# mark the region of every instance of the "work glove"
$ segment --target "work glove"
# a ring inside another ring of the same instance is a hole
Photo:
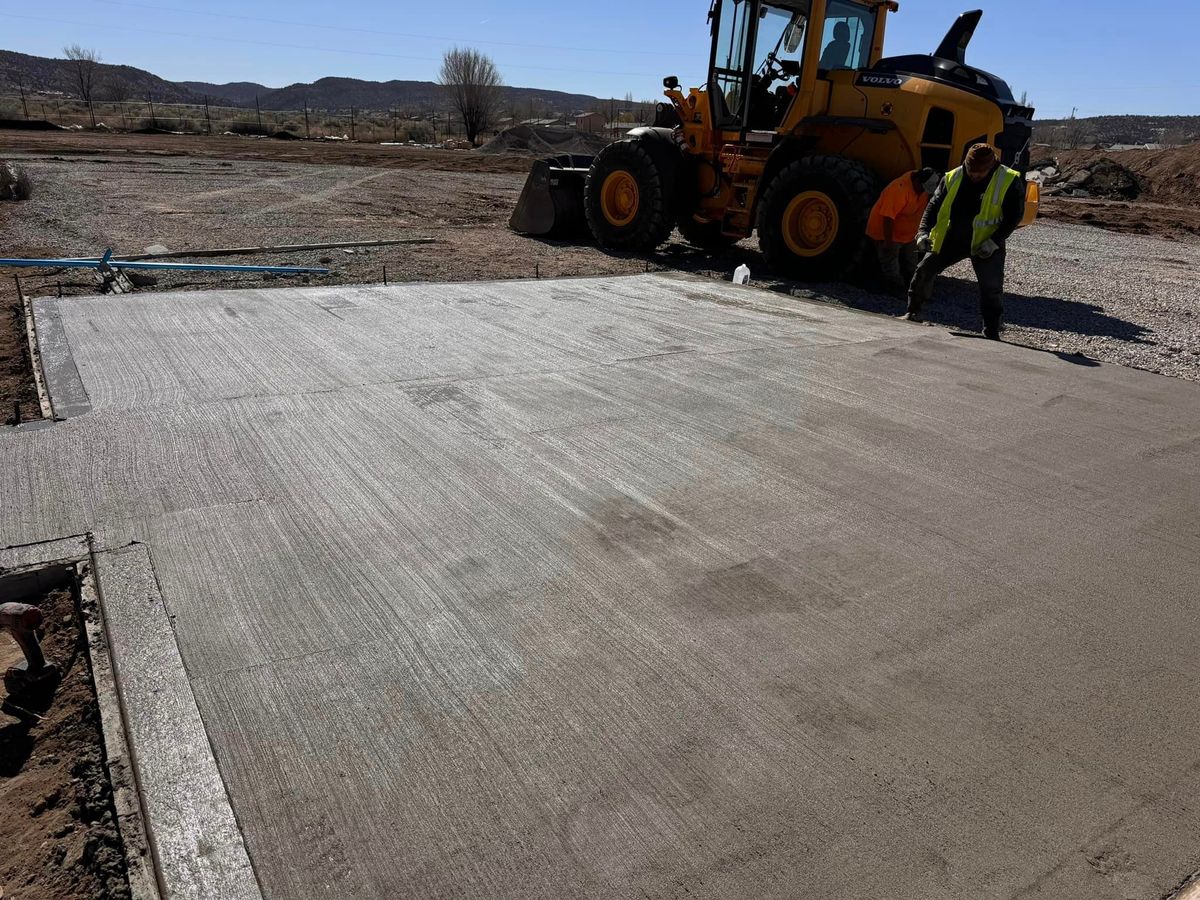
[[[989,259],[1000,248],[993,240],[989,239],[984,241],[978,249],[975,254],[978,258],[985,259]]]
[[[932,242],[930,236],[927,234],[919,234],[916,241],[916,249],[922,253],[928,253],[932,251]]]

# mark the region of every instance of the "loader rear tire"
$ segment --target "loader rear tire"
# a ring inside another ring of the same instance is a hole
[[[758,227],[760,247],[770,269],[779,274],[801,280],[835,279],[843,276],[860,255],[868,218],[876,196],[874,176],[861,162],[838,156],[812,155],[796,160],[779,171],[766,188],[759,205]]]
[[[614,249],[641,251],[652,250],[667,240],[674,224],[672,210],[675,173],[660,165],[656,153],[636,138],[611,143],[599,152],[590,169],[585,185],[585,211],[591,232],[601,246]]]

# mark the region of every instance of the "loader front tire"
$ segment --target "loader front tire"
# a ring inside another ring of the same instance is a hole
[[[758,227],[760,246],[769,268],[778,274],[802,280],[836,279],[843,276],[859,256],[863,244],[867,221],[876,195],[874,176],[861,162],[837,156],[813,155],[796,160],[779,171],[766,187],[759,205]]]
[[[659,164],[658,155],[635,138],[608,144],[596,157],[587,176],[585,191],[585,211],[591,232],[601,246],[613,249],[640,251],[652,250],[667,240],[674,224],[671,212],[675,173]]]

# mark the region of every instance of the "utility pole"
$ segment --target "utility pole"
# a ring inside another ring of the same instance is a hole
[[[211,114],[209,104],[209,99],[208,95],[204,95],[204,102],[206,121],[206,127],[207,133],[210,137],[212,134],[212,129]]]
[[[23,77],[18,77],[18,85],[25,118],[27,121],[29,118],[28,107],[23,82]]]
[[[157,129],[157,122],[154,110],[152,93],[148,93],[147,95],[153,128]]]
[[[255,98],[256,112],[259,133],[263,133],[261,112],[258,95],[256,93]]]

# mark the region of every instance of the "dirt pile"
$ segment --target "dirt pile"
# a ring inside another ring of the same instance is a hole
[[[607,136],[566,128],[544,127],[535,128],[521,124],[505,130],[480,148],[480,152],[491,154],[517,154],[535,156],[549,156],[566,153],[587,155],[596,153],[611,141]]]
[[[1099,158],[1086,163],[1060,168],[1058,161],[1051,159],[1039,161],[1039,165],[1031,167],[1030,176],[1041,183],[1045,196],[1056,196],[1121,200],[1133,200],[1138,198],[1142,192],[1140,180],[1134,172],[1108,158]]]
[[[1097,151],[1089,150],[1060,151],[1056,156],[1063,172],[1073,172],[1079,169],[1090,169],[1105,159],[1117,164],[1136,178],[1141,189],[1137,200],[1191,208],[1200,207],[1200,143],[1159,150]]]

